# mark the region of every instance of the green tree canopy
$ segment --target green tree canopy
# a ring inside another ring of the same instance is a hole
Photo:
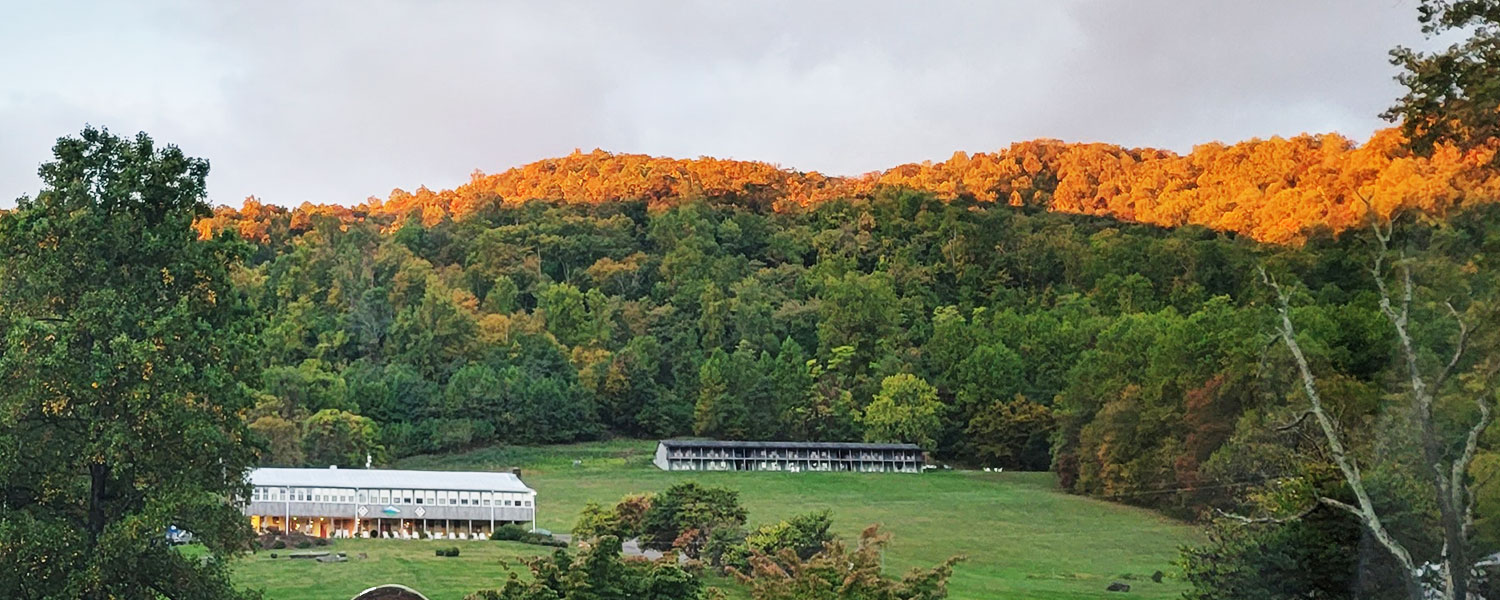
[[[699,540],[705,539],[713,529],[726,527],[739,528],[745,524],[748,514],[745,508],[740,504],[738,492],[727,488],[701,485],[690,481],[673,485],[653,498],[642,525],[641,542],[646,547],[665,550],[673,547],[684,533],[695,531]],[[692,556],[696,556],[695,547],[683,548]]]
[[[862,418],[866,440],[874,442],[901,442],[918,444],[927,449],[934,448],[936,434],[942,426],[941,415],[943,407],[938,399],[936,389],[919,377],[909,374],[899,374],[887,377],[881,381],[880,391],[866,409]]]
[[[334,409],[325,409],[309,417],[305,423],[304,445],[307,463],[318,466],[360,467],[365,465],[367,458],[372,458],[380,453],[377,444],[377,426],[371,419],[348,412]]]
[[[79,136],[60,139],[53,150],[55,159],[40,168],[43,188],[35,199],[21,197],[15,211],[0,216],[0,309],[0,383],[0,499],[0,589],[13,598],[98,598],[129,599],[237,597],[219,560],[189,560],[165,544],[164,533],[171,524],[192,531],[215,556],[228,556],[242,548],[250,530],[234,502],[248,494],[244,476],[256,459],[243,416],[253,400],[245,381],[256,381],[242,297],[230,286],[230,271],[245,247],[227,238],[200,242],[190,224],[209,210],[203,199],[208,162],[187,156],[175,146],[160,147],[143,133],[130,140],[88,127]]]

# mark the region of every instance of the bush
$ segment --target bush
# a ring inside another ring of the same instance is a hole
[[[566,547],[567,543],[551,536],[530,531],[519,525],[504,525],[496,528],[490,536],[491,540],[515,541],[528,544],[555,547]]]
[[[270,553],[270,559],[274,559],[278,558],[278,554],[274,552]]]
[[[272,543],[271,548],[276,549],[285,549],[287,546],[285,541],[277,539]]]
[[[305,549],[311,547],[312,543],[307,540],[300,540],[296,542],[295,547],[298,549]]]
[[[521,541],[531,534],[527,529],[518,525],[503,525],[496,528],[490,536],[490,540],[500,540]]]
[[[439,548],[435,550],[435,555],[441,557],[457,557],[460,553],[460,549],[457,547],[449,547],[447,548]]]

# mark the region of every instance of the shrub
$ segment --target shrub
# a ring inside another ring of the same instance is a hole
[[[490,537],[491,540],[499,540],[522,541],[528,536],[533,534],[523,527],[516,525],[504,525],[496,527]]]
[[[312,543],[307,540],[300,540],[296,542],[295,547],[298,549],[305,549],[311,547]]]
[[[270,559],[274,559],[278,558],[278,554],[274,552],[270,553]]]
[[[505,525],[497,527],[492,533],[489,539],[494,540],[514,541],[528,544],[555,547],[566,547],[567,543],[547,535],[533,532],[517,525]]]
[[[285,549],[287,546],[285,541],[277,539],[272,543],[271,548],[276,549]]]
[[[460,553],[460,549],[457,547],[449,547],[447,548],[437,548],[435,551],[435,555],[441,557],[457,557]]]

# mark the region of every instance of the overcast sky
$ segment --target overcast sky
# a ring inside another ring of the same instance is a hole
[[[576,149],[761,160],[830,174],[856,174],[914,161],[948,158],[954,150],[987,151],[1036,136],[1188,150],[1198,142],[1333,131],[1361,140],[1385,124],[1377,116],[1399,93],[1386,52],[1397,44],[1423,46],[1412,0],[897,2],[750,2],[155,2],[145,3],[0,0],[0,207],[37,190],[36,166],[49,158],[52,141],[89,123],[126,134],[142,130],[212,162],[208,191],[214,204],[237,204],[248,194],[276,204],[355,203],[398,187],[453,187],[476,169],[493,172]]]

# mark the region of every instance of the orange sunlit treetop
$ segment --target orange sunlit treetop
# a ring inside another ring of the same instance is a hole
[[[355,219],[368,215],[405,215],[417,212],[426,223],[468,217],[489,202],[516,203],[537,199],[569,203],[598,203],[626,199],[644,200],[657,207],[702,197],[784,211],[834,199],[866,196],[885,185],[928,191],[946,199],[969,197],[980,202],[1001,202],[1166,226],[1200,225],[1275,243],[1299,243],[1313,227],[1324,226],[1336,233],[1362,223],[1371,207],[1383,218],[1400,209],[1417,209],[1439,215],[1462,202],[1486,201],[1500,194],[1500,180],[1488,166],[1493,150],[1465,153],[1441,147],[1429,158],[1414,156],[1404,148],[1398,130],[1379,131],[1362,146],[1333,133],[1201,145],[1184,155],[1158,149],[1133,149],[1107,144],[1037,140],[1017,143],[993,153],[956,153],[946,161],[903,165],[858,177],[840,177],[785,169],[767,163],[709,158],[681,159],[593,151],[538,161],[496,174],[475,173],[467,183],[450,190],[393,191],[388,198],[353,207],[305,204],[292,211],[293,228],[315,213]],[[256,224],[280,209],[249,199],[240,210],[222,208],[198,226],[203,233],[231,226],[251,240],[264,237]]]

